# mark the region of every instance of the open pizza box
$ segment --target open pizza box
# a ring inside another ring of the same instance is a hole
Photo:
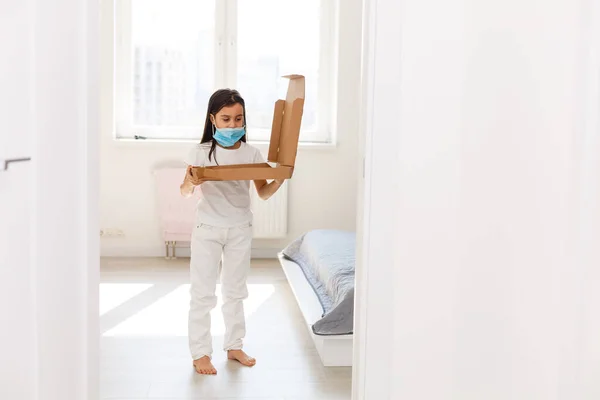
[[[301,75],[289,75],[283,77],[289,79],[287,94],[285,100],[277,100],[275,104],[271,136],[268,157],[269,162],[276,164],[274,168],[269,163],[259,164],[242,164],[192,168],[192,174],[199,179],[219,181],[238,180],[283,179],[288,179],[292,177],[297,153],[300,130],[303,113],[305,93],[305,78]]]

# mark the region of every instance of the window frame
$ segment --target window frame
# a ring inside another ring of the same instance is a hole
[[[132,0],[115,0],[114,27],[114,136],[116,140],[130,140],[140,138],[155,140],[180,142],[201,136],[203,126],[191,127],[179,127],[133,126],[133,78],[132,68],[133,56],[132,33]],[[329,144],[333,142],[334,108],[334,73],[335,57],[334,44],[336,28],[336,0],[320,0],[320,37],[317,118],[317,128],[313,130],[301,130],[300,141],[304,143]],[[237,32],[238,0],[215,0],[215,89],[223,87],[237,87]],[[269,142],[270,130],[255,128],[249,125],[249,142]]]

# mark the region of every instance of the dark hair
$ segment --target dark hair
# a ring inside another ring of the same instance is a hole
[[[213,137],[213,124],[210,117],[212,114],[216,119],[216,114],[223,108],[237,104],[241,104],[243,109],[244,123],[247,127],[245,101],[237,90],[227,89],[219,89],[210,98],[208,104],[203,135],[200,143],[207,143],[212,142],[209,154],[209,159],[210,161],[216,149],[217,142]],[[241,141],[246,142],[246,133],[241,139]]]

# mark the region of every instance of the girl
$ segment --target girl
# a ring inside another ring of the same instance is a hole
[[[180,188],[182,195],[191,196],[196,186],[201,186],[202,195],[197,207],[196,226],[192,235],[191,254],[191,299],[189,315],[189,344],[195,370],[201,374],[217,374],[212,362],[211,311],[217,304],[215,293],[220,261],[223,304],[222,309],[226,330],[224,340],[224,348],[230,360],[236,360],[245,366],[253,366],[257,362],[242,350],[242,342],[245,335],[245,321],[243,301],[248,295],[246,282],[250,264],[253,216],[250,207],[250,181],[204,181],[195,179],[191,173],[191,166],[210,166],[236,164],[261,163],[265,162],[259,151],[246,143],[246,117],[245,102],[237,91],[226,89],[215,92],[210,98],[201,143],[193,148],[186,159],[187,169],[184,180]],[[260,198],[266,201],[283,185],[284,180],[276,180],[269,183],[265,180],[256,180],[254,184]]]

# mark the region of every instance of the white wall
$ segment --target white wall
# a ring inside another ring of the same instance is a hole
[[[367,9],[372,11],[367,52],[370,61],[366,132],[374,138],[367,145],[367,188],[371,209],[364,217],[369,236],[364,260],[373,261],[359,271],[360,305],[368,305],[368,324],[360,331],[366,343],[364,374],[356,399],[564,400],[597,399],[600,395],[599,367],[600,283],[598,268],[600,261],[600,145],[598,89],[598,50],[589,52],[590,38],[599,36],[590,32],[591,0],[519,1],[370,0]],[[378,210],[393,202],[396,206],[388,219],[396,222],[393,233],[382,235],[390,226]],[[396,173],[386,181],[378,178],[389,166],[388,158],[394,157]],[[399,132],[382,133],[392,114]],[[386,184],[392,202],[380,193]],[[590,67],[589,53],[595,56],[595,64]],[[391,250],[388,256],[380,256],[383,249]]]
[[[287,239],[274,241],[257,240],[254,244],[256,255],[273,255],[289,242],[308,230],[320,228],[329,228],[354,230],[356,218],[356,181],[357,171],[362,165],[358,157],[358,126],[361,35],[361,0],[345,0],[339,10],[339,45],[337,61],[340,67],[337,77],[337,147],[329,149],[300,148],[294,176],[289,183],[289,233]],[[103,43],[102,48],[102,120],[101,143],[101,227],[124,229],[125,238],[102,238],[102,254],[106,256],[164,256],[164,244],[160,238],[153,183],[151,172],[154,167],[168,163],[179,162],[189,149],[190,144],[163,143],[121,143],[113,141],[112,120],[112,67],[113,63],[112,46],[112,2],[105,0],[102,4]]]

